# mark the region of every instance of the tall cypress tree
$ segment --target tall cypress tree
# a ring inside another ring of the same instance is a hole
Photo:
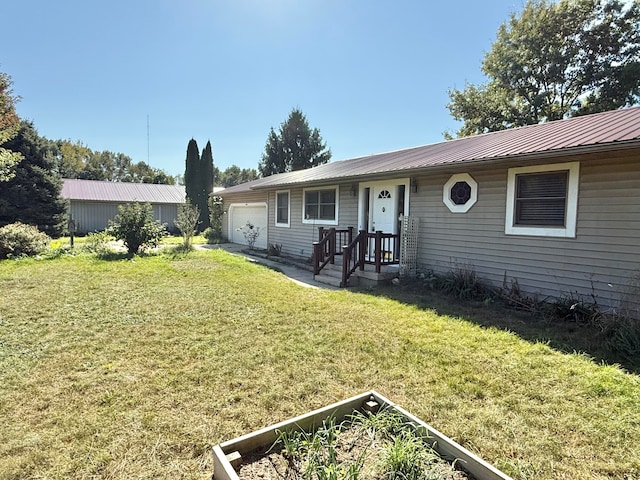
[[[200,166],[200,157],[197,142],[192,138],[188,144],[186,155],[185,180],[185,188],[187,201],[194,205],[199,207],[201,195]]]
[[[202,197],[198,206],[200,210],[200,228],[204,229],[210,226],[208,206],[208,200],[209,196],[213,191],[213,176],[214,170],[212,150],[210,141],[208,141],[202,153],[200,161],[200,168],[201,188]]]

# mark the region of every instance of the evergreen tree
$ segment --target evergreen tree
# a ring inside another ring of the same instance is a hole
[[[199,201],[201,196],[200,168],[200,157],[197,142],[192,138],[188,144],[186,156],[185,179],[184,177],[186,196],[187,201],[196,206],[200,205]]]
[[[210,141],[209,140],[203,150],[200,162],[202,187],[201,185],[202,193],[200,202],[197,206],[200,212],[200,222],[199,227],[201,231],[210,226],[208,203],[209,195],[213,192],[214,172],[214,168],[212,150]]]
[[[59,236],[64,232],[66,217],[66,202],[61,198],[62,180],[54,171],[55,166],[52,156],[48,154],[46,140],[39,136],[32,123],[27,121],[22,121],[17,135],[5,144],[5,148],[22,155],[22,160],[14,167],[14,177],[1,185],[0,192],[0,226],[18,222],[37,226],[39,230],[54,238]]]
[[[331,159],[331,152],[323,141],[317,128],[311,129],[305,116],[299,109],[293,109],[288,118],[280,127],[279,133],[275,132],[273,128],[270,130],[262,159],[259,165],[260,174],[264,177],[274,174],[305,169],[326,163]]]

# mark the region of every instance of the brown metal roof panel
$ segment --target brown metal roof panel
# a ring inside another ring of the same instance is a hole
[[[329,181],[344,178],[426,168],[441,165],[512,157],[608,143],[640,139],[640,107],[626,109],[527,126],[412,148],[334,162],[298,172],[289,172],[268,177],[261,182],[255,184],[250,188],[265,188],[312,182]]]
[[[163,203],[185,203],[185,186],[114,182],[72,179],[64,179],[61,197],[75,200],[117,202],[136,202]]]

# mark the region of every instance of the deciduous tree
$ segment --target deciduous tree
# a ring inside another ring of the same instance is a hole
[[[0,72],[0,182],[8,180],[14,175],[13,168],[21,159],[21,154],[6,147],[6,143],[17,135],[20,127],[20,123],[19,118],[15,110],[15,104],[18,99],[13,93],[11,87],[12,83],[11,78],[7,74]]]
[[[331,152],[323,141],[318,128],[311,129],[304,114],[299,109],[293,109],[286,121],[282,123],[277,134],[271,127],[259,167],[260,174],[264,177],[278,173],[300,170],[327,163],[331,157]]]
[[[187,251],[192,249],[192,237],[196,234],[200,216],[200,212],[198,207],[188,202],[178,205],[177,214],[177,218],[174,223],[180,232],[183,238],[183,249]]]
[[[640,1],[625,2],[618,0],[528,0],[519,16],[513,13],[508,22],[500,27],[491,50],[485,56],[481,69],[489,79],[485,85],[466,84],[464,90],[450,89],[448,107],[453,117],[464,122],[457,136],[464,136],[559,119],[589,113],[604,111],[637,104],[640,100]]]
[[[224,170],[220,175],[219,185],[226,188],[248,182],[259,178],[258,172],[254,169],[246,168],[241,169],[236,165],[232,165]]]
[[[114,219],[109,221],[109,226],[106,232],[111,235],[117,240],[122,240],[130,255],[137,254],[147,249],[156,247],[167,233],[165,225],[154,219],[153,210],[149,203],[141,203],[137,202],[122,205],[118,207],[118,213]]]

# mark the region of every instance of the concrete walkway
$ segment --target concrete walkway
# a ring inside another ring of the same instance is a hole
[[[205,244],[194,245],[195,248],[207,250],[220,249],[232,254],[242,256],[252,262],[260,264],[281,272],[293,282],[305,287],[312,288],[320,288],[334,290],[339,290],[339,288],[315,281],[314,276],[312,271],[307,269],[298,267],[291,263],[285,263],[285,259],[282,261],[276,261],[246,253],[247,246],[238,244],[228,243],[212,245]]]

